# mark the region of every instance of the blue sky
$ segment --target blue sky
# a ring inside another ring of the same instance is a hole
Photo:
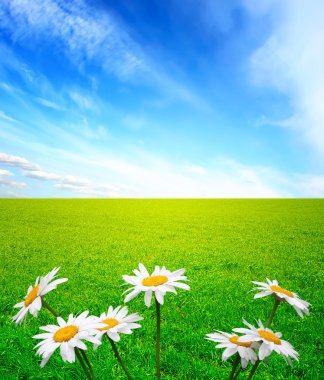
[[[2,0],[0,7],[0,197],[324,197],[324,26],[324,2],[320,0],[304,1],[214,0],[167,0],[118,1],[90,0]]]

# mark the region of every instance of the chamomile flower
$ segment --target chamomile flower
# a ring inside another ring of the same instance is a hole
[[[258,343],[250,341],[242,342],[237,334],[232,334],[220,331],[216,332],[218,333],[207,334],[206,340],[207,339],[221,344],[219,344],[214,347],[219,348],[225,348],[225,349],[222,355],[222,360],[225,361],[233,355],[237,353],[241,358],[241,363],[243,370],[248,364],[250,360],[253,365],[257,361],[257,357],[253,349],[254,348],[258,348]]]
[[[109,306],[107,313],[102,313],[99,320],[103,325],[103,327],[97,329],[96,338],[101,341],[103,336],[106,334],[109,338],[116,342],[120,341],[119,333],[126,334],[132,334],[132,329],[136,329],[141,327],[141,324],[134,323],[144,319],[137,313],[135,313],[128,315],[128,309],[125,305],[124,307],[119,306],[114,309],[112,306]],[[98,348],[98,344],[94,344],[94,349]]]
[[[167,292],[171,292],[177,294],[175,287],[190,291],[189,285],[177,281],[187,281],[187,277],[183,275],[186,269],[180,269],[172,272],[163,267],[156,266],[151,276],[143,264],[139,264],[139,270],[133,270],[135,276],[130,276],[124,275],[122,276],[125,281],[133,286],[124,292],[123,294],[130,292],[125,298],[124,302],[128,302],[135,297],[141,292],[145,292],[144,298],[145,304],[148,308],[150,306],[153,293],[154,293],[156,299],[159,304],[164,304],[164,297]]]
[[[75,361],[75,347],[85,351],[87,348],[83,340],[99,345],[102,343],[95,336],[99,330],[96,329],[103,327],[98,318],[92,316],[88,317],[89,311],[85,311],[78,316],[69,315],[67,322],[66,322],[60,317],[57,318],[58,325],[49,325],[40,327],[40,329],[46,331],[46,333],[42,333],[34,336],[35,339],[44,339],[34,347],[38,348],[36,355],[42,356],[42,361],[40,366],[44,367],[47,362],[55,351],[56,349],[60,348],[60,353],[63,360],[65,363],[67,361],[71,363]]]
[[[295,310],[300,317],[303,318],[303,313],[309,316],[309,312],[308,308],[311,304],[299,298],[297,294],[283,288],[279,286],[277,280],[270,281],[267,277],[267,282],[257,282],[253,281],[251,282],[258,286],[254,288],[252,290],[262,291],[254,295],[254,299],[264,297],[271,295],[280,301],[284,301],[290,304]]]
[[[69,280],[67,278],[63,278],[54,280],[58,271],[59,271],[60,267],[55,268],[44,277],[37,277],[36,281],[34,286],[29,286],[25,300],[21,302],[14,305],[14,308],[21,308],[19,311],[12,319],[17,325],[21,324],[26,317],[27,317],[28,311],[35,317],[37,317],[37,315],[42,306],[42,297],[51,291],[55,289],[60,284]]]
[[[244,334],[240,338],[241,342],[261,342],[258,355],[260,360],[262,360],[270,355],[274,351],[279,354],[282,355],[286,362],[288,362],[292,366],[291,358],[292,358],[298,361],[299,354],[295,351],[293,347],[290,343],[286,341],[281,339],[282,335],[279,331],[275,333],[271,330],[269,328],[265,328],[260,320],[258,322],[258,326],[257,328],[250,324],[244,320],[244,324],[250,328],[236,328],[232,330]]]

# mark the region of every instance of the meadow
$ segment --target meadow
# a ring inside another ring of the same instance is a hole
[[[280,285],[297,293],[303,299],[311,303],[310,316],[301,319],[288,304],[280,305],[271,326],[274,331],[281,331],[285,340],[289,341],[300,354],[300,361],[291,369],[275,352],[271,355],[268,365],[262,362],[254,379],[260,380],[319,379],[324,370],[321,361],[323,357],[323,301],[324,200],[128,200],[58,200],[2,199],[0,203],[0,243],[1,277],[0,298],[1,302],[0,379],[85,379],[79,363],[63,363],[57,351],[42,370],[39,366],[41,359],[35,355],[33,348],[37,342],[32,336],[40,332],[39,326],[55,323],[55,319],[45,310],[41,310],[37,319],[30,315],[23,327],[17,327],[9,320],[17,311],[12,306],[23,299],[29,285],[33,285],[37,276],[44,275],[57,266],[61,267],[59,275],[70,279],[44,298],[64,317],[87,309],[97,316],[111,305],[118,306],[124,303],[122,274],[128,274],[142,262],[151,272],[155,265],[165,265],[170,271],[185,267],[191,288],[189,292],[179,290],[178,296],[168,293],[162,306],[161,347],[162,380],[200,380],[227,379],[232,365],[221,360],[222,350],[214,348],[215,344],[204,339],[205,334],[217,330],[230,331],[235,327],[242,327],[242,317],[253,323],[259,318],[265,322],[274,303],[269,297],[253,301],[252,281],[265,281],[266,277],[278,280]],[[134,379],[155,379],[155,307],[146,308],[141,295],[128,303],[129,310],[143,315],[142,327],[129,336],[123,335],[117,346]],[[104,342],[95,353],[89,345],[88,351],[97,379],[126,379],[108,343]],[[243,373],[239,378],[246,378]]]

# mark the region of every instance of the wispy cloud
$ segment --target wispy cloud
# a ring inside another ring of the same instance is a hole
[[[7,170],[4,170],[0,169],[0,186],[3,186],[13,188],[23,188],[27,186],[27,185],[25,182],[13,181],[7,178],[15,175],[11,172]]]
[[[0,112],[0,119],[4,119],[3,120],[15,123],[17,120],[14,118],[6,114],[5,112],[1,111]]]
[[[79,108],[94,111],[98,111],[98,108],[93,101],[91,97],[87,96],[79,91],[75,90],[69,92],[69,95],[72,100]]]
[[[324,2],[320,0],[308,2],[288,0],[281,2],[274,2],[263,11],[269,13],[273,20],[273,29],[271,34],[265,42],[253,54],[251,58],[251,70],[254,83],[263,86],[268,86],[280,92],[285,94],[289,97],[293,115],[288,119],[290,127],[296,132],[301,142],[307,142],[324,161],[324,109],[323,105],[324,93],[324,77],[323,73],[324,61],[324,44],[320,41],[324,41],[324,29],[323,25],[324,13]],[[273,125],[286,126],[286,122],[282,123],[274,122]],[[261,2],[252,2],[256,4]],[[251,11],[254,8],[250,6]]]
[[[0,176],[12,176],[15,175],[11,172],[7,170],[4,170],[0,169]]]
[[[0,165],[5,166],[9,166],[21,169],[32,170],[38,170],[39,166],[34,164],[30,162],[26,159],[22,157],[18,156],[11,155],[4,153],[0,153]]]
[[[61,152],[61,155],[71,163],[75,162],[83,167],[83,172],[94,175],[96,179],[83,178],[70,175],[59,174],[38,170],[23,170],[20,165],[15,167],[21,170],[23,176],[36,181],[51,181],[58,194],[65,192],[73,196],[90,197],[147,197],[168,198],[172,197],[191,198],[197,197],[202,198],[224,197],[263,198],[300,196],[305,197],[324,197],[324,177],[319,175],[310,175],[294,173],[288,175],[270,167],[258,165],[247,165],[227,157],[219,158],[208,164],[208,168],[194,163],[181,165],[172,163],[155,156],[143,154],[141,164],[128,160],[116,157],[97,154],[93,154],[89,157],[68,153]],[[0,171],[1,185],[22,188],[26,186],[25,182],[8,181],[10,172],[1,169],[3,176]],[[28,162],[32,165],[28,160],[21,157],[19,161]],[[30,186],[34,185],[29,181]]]
[[[22,175],[25,177],[33,178],[34,179],[46,181],[49,180],[59,180],[61,177],[55,174],[51,173],[49,173],[37,170],[32,170],[34,171],[23,171]]]
[[[210,107],[204,100],[187,86],[181,83],[170,75],[154,58],[146,53],[141,45],[130,36],[123,24],[107,11],[101,12],[80,0],[65,2],[58,0],[48,0],[31,2],[23,0],[3,0],[0,4],[0,27],[9,32],[13,40],[21,42],[32,39],[36,44],[38,40],[47,41],[56,41],[58,48],[81,69],[88,62],[96,64],[106,72],[115,75],[122,81],[135,81],[136,83],[152,85],[172,97],[207,111]],[[23,74],[27,78],[30,73],[12,56],[8,63],[15,65]],[[74,96],[74,100],[85,105],[84,99]]]
[[[39,97],[35,97],[35,100],[40,104],[46,107],[51,108],[55,110],[60,111],[64,109],[61,105],[53,101],[43,98]]]
[[[17,188],[23,188],[27,187],[27,183],[23,182],[14,181],[10,181],[0,176],[0,186],[3,186]]]
[[[54,182],[54,188],[58,190],[66,190],[83,196],[100,197],[123,197],[127,193],[131,193],[135,190],[130,186],[119,184],[110,184],[91,181],[89,179],[85,178],[76,177],[72,175],[65,175],[42,171],[39,166],[28,161],[26,158],[14,156],[4,153],[0,153],[0,165],[8,166],[12,166],[21,171],[21,175],[24,177],[39,181],[49,181]],[[11,172],[4,169],[0,169],[0,185],[3,186],[19,188],[23,188],[28,185],[24,182],[10,181],[7,177],[15,175]]]

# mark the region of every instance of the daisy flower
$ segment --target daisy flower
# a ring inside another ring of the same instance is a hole
[[[308,308],[311,304],[299,298],[297,294],[283,288],[279,286],[277,280],[270,281],[267,277],[267,282],[257,282],[253,281],[251,282],[258,286],[254,288],[252,290],[262,291],[254,295],[254,299],[264,297],[269,295],[273,296],[280,301],[284,301],[290,304],[295,310],[300,317],[303,318],[303,313],[309,316],[309,312]]]
[[[241,342],[239,335],[227,333],[226,332],[218,331],[217,333],[207,334],[207,339],[221,344],[219,344],[214,347],[219,348],[226,348],[222,355],[222,360],[225,361],[234,354],[238,353],[241,358],[241,363],[243,370],[248,364],[250,360],[253,365],[257,361],[257,357],[253,349],[254,348],[258,348],[258,344],[254,342],[250,341]]]
[[[247,322],[248,321],[243,320],[244,324],[250,328],[236,328],[232,330],[244,334],[244,335],[239,338],[241,342],[261,342],[258,355],[260,360],[262,360],[270,355],[274,351],[279,354],[282,355],[286,362],[288,362],[292,367],[292,363],[290,357],[298,361],[299,354],[295,351],[293,347],[290,343],[286,341],[281,339],[282,335],[279,331],[275,333],[271,330],[269,328],[265,328],[260,320],[258,322],[258,326],[257,328]]]
[[[42,356],[42,361],[40,366],[43,368],[57,348],[60,348],[60,353],[63,360],[65,363],[67,361],[71,363],[75,361],[75,347],[85,351],[87,348],[83,340],[85,340],[98,345],[102,343],[96,338],[97,330],[98,328],[103,327],[98,318],[92,316],[88,317],[89,311],[86,311],[75,317],[70,313],[67,323],[60,317],[57,318],[58,325],[49,325],[40,327],[40,329],[46,331],[46,333],[42,333],[34,336],[35,339],[44,339],[34,347],[38,348],[36,355]]]
[[[109,306],[107,313],[102,313],[99,320],[105,327],[98,328],[96,338],[101,341],[103,336],[106,334],[109,338],[116,342],[120,341],[119,333],[128,334],[132,334],[132,329],[136,329],[141,327],[141,325],[134,322],[138,321],[143,320],[143,317],[139,316],[138,313],[134,313],[127,316],[128,312],[128,308],[125,306],[123,307],[119,306],[114,309],[112,306]],[[98,344],[94,344],[94,349],[98,348]]]
[[[130,292],[125,298],[125,303],[136,297],[141,292],[145,292],[144,298],[145,304],[148,308],[151,304],[152,294],[154,293],[156,299],[159,304],[164,304],[164,297],[167,292],[171,292],[177,294],[176,287],[186,290],[191,290],[188,285],[177,281],[187,281],[187,277],[183,275],[186,269],[180,269],[172,272],[163,267],[161,270],[159,266],[156,266],[154,271],[151,276],[143,264],[139,264],[139,270],[133,270],[135,276],[130,276],[124,275],[122,276],[125,281],[133,286],[124,292],[123,294]]]
[[[44,277],[37,277],[35,285],[28,288],[27,294],[24,298],[26,299],[21,302],[14,305],[14,308],[21,308],[19,311],[12,319],[19,326],[27,316],[28,310],[35,318],[42,306],[42,297],[51,291],[55,289],[60,284],[69,280],[67,278],[63,278],[54,280],[58,271],[59,271],[60,267],[55,268]]]

